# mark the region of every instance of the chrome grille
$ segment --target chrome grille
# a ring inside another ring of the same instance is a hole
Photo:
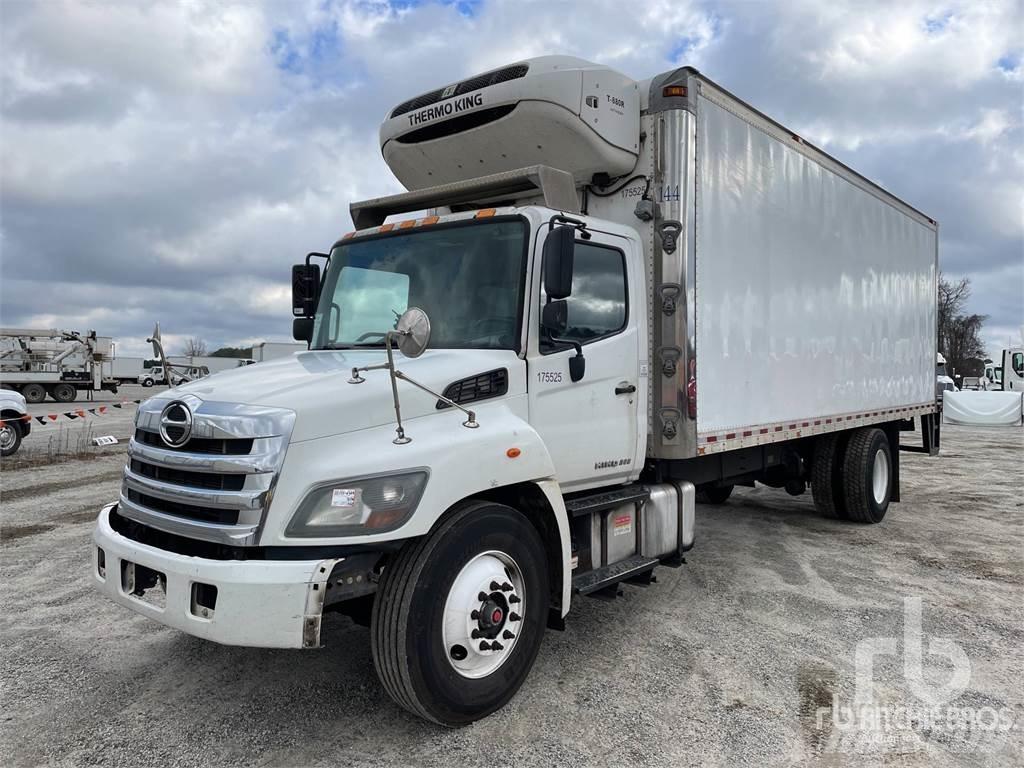
[[[283,461],[294,418],[292,411],[203,401],[191,394],[176,401],[155,398],[140,405],[135,436],[130,440],[119,505],[119,515],[144,525],[184,537],[240,546],[255,544]],[[181,446],[171,446],[159,432],[161,423],[172,442],[180,441],[180,433],[171,433],[166,423],[182,420],[177,408],[188,409],[191,419],[191,435]]]

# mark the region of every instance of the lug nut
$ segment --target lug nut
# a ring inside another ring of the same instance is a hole
[[[492,581],[490,584],[490,588],[492,592],[500,590],[502,587],[496,581]]]
[[[500,586],[500,589],[504,592],[512,591],[514,588],[510,583],[506,582]]]
[[[491,645],[491,649],[497,651],[503,650],[504,646],[495,640]]]
[[[492,648],[491,644],[486,641],[482,641],[479,645],[479,650],[484,651],[491,650]]]
[[[520,598],[514,594],[510,596],[509,595],[508,602],[511,604],[516,604],[521,602]]]
[[[509,622],[517,622],[521,620],[521,618],[517,613],[513,612],[511,612],[508,617]]]
[[[470,616],[472,620],[478,620],[480,616],[479,611],[474,609],[473,611],[472,609]]]
[[[506,629],[503,633],[502,638],[508,640],[514,639],[515,635],[510,631]]]
[[[473,629],[471,633],[471,638],[473,639],[477,639],[481,637],[482,633],[477,629]]]
[[[478,593],[478,600],[481,602],[485,602],[489,599],[489,595],[482,591]]]

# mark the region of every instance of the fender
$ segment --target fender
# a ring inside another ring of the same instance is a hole
[[[393,424],[290,444],[259,543],[264,546],[368,544],[417,537],[427,533],[447,509],[467,497],[508,485],[529,482],[540,486],[556,515],[567,570],[570,561],[568,525],[551,458],[544,441],[526,420],[526,394],[475,405],[479,428],[463,428],[464,414],[451,408],[404,421],[411,443],[395,446]],[[303,498],[315,486],[331,481],[429,466],[430,476],[417,510],[405,524],[394,531],[336,538],[297,538],[284,536],[285,527]]]

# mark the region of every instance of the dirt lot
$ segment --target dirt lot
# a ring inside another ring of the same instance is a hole
[[[59,403],[48,399],[41,403],[28,405],[28,412],[32,416],[31,431],[16,454],[3,464],[3,469],[17,469],[51,464],[75,458],[89,459],[106,455],[123,455],[125,448],[121,445],[98,449],[92,445],[93,438],[110,435],[125,443],[131,435],[137,406],[135,401],[150,397],[167,387],[143,387],[139,385],[123,385],[117,394],[105,391],[92,393],[93,397],[87,400],[84,392],[79,392],[79,399],[71,403]],[[35,417],[44,418],[42,425]]]
[[[1020,429],[945,428],[943,456],[903,455],[903,503],[880,526],[859,527],[816,517],[809,497],[761,488],[739,492],[723,507],[698,507],[698,546],[690,553],[687,566],[658,570],[658,583],[610,602],[580,599],[569,616],[567,632],[548,632],[534,671],[515,700],[503,711],[461,731],[442,730],[409,717],[388,699],[375,680],[366,630],[334,616],[325,624],[328,649],[284,652],[221,647],[161,627],[99,598],[89,575],[91,521],[101,505],[116,496],[123,446],[87,460],[2,465],[0,625],[3,685],[0,759],[6,765],[1017,765],[1024,763],[1024,432]],[[867,718],[851,723],[857,689],[855,654],[889,649],[874,658]],[[131,420],[103,434],[128,435]],[[923,673],[915,666],[915,649],[923,650]],[[923,637],[913,630],[919,604]]]

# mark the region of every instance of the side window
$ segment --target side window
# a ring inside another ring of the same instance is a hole
[[[583,344],[618,333],[625,328],[627,317],[627,291],[625,258],[623,252],[617,249],[586,243],[577,242],[574,254],[573,267],[572,294],[567,298],[568,320],[567,329],[563,337]],[[550,352],[551,343],[546,343],[542,334],[542,348]],[[542,305],[548,301],[542,286]]]
[[[1024,376],[1024,353],[1017,352],[1012,355],[1012,366],[1017,375]]]

